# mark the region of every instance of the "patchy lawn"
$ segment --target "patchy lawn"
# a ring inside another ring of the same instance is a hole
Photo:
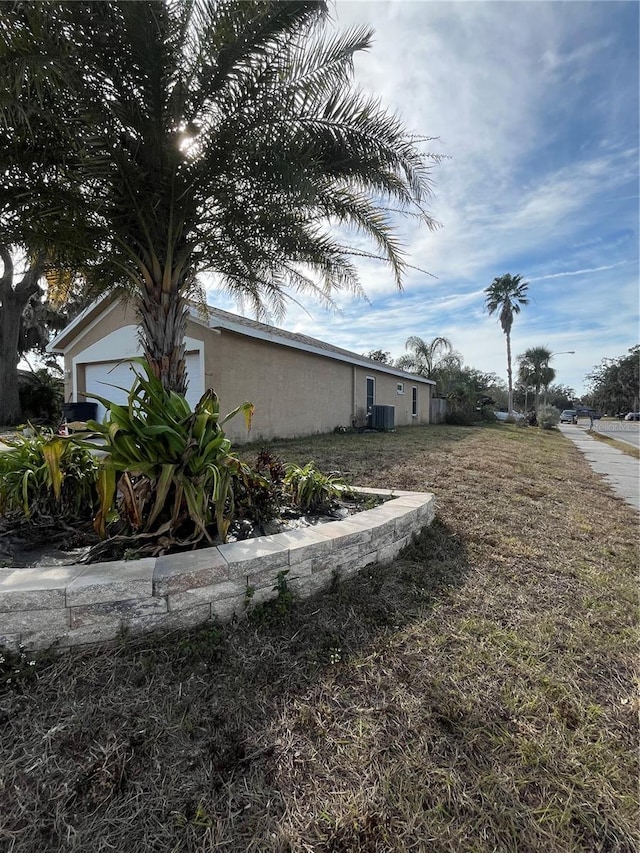
[[[18,853],[29,851],[181,851],[375,853],[387,851],[556,853],[637,850],[638,708],[634,668],[637,651],[637,516],[592,473],[578,450],[557,432],[501,425],[478,428],[409,428],[393,434],[334,435],[268,445],[287,461],[315,461],[323,470],[342,470],[354,484],[432,490],[438,497],[438,520],[390,568],[376,568],[309,601],[290,604],[286,595],[238,625],[122,645],[102,652],[74,652],[54,660],[16,663],[0,699],[0,849]]]

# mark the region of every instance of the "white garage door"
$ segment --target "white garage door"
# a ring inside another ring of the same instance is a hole
[[[90,364],[85,365],[85,389],[88,394],[95,394],[122,405],[127,403],[128,392],[132,386],[135,379],[131,362],[127,361],[115,361]],[[201,369],[200,354],[196,352],[186,353],[186,365],[188,381],[188,387],[186,397],[192,408],[195,406],[204,392],[204,382]],[[99,403],[97,420],[102,421],[106,409]],[[88,397],[87,402],[99,402]]]

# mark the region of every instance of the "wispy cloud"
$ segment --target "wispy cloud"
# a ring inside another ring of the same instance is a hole
[[[529,281],[540,281],[559,278],[567,276],[573,276],[589,274],[610,270],[633,263],[632,261],[622,261],[617,263],[598,267],[576,270],[572,270],[534,277],[530,277]]]
[[[344,293],[337,295],[338,314],[304,300],[308,313],[293,305],[283,325],[362,353],[379,347],[400,356],[408,335],[448,335],[470,365],[505,376],[505,346],[499,324],[483,312],[483,288],[503,272],[520,273],[531,283],[531,302],[514,323],[514,353],[544,342],[554,351],[576,350],[576,356],[557,357],[559,380],[581,390],[584,376],[602,357],[619,355],[638,341],[638,4],[606,4],[595,2],[354,2],[336,0],[337,28],[359,23],[371,24],[376,32],[373,50],[356,58],[356,79],[400,114],[412,131],[439,138],[425,148],[450,156],[435,169],[431,213],[444,227],[432,232],[412,220],[398,221],[411,263],[436,275],[436,279],[409,269],[402,294],[396,290],[386,265],[363,259],[357,263],[370,304]],[[229,299],[220,306],[235,309]]]

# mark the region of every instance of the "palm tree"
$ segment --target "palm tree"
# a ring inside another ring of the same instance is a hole
[[[556,375],[554,370],[550,368],[548,363],[552,356],[552,352],[547,348],[543,346],[528,348],[518,359],[521,371],[528,372],[535,390],[535,409],[538,410],[540,391],[541,387],[546,387],[552,382]]]
[[[524,389],[524,411],[528,412],[528,398],[529,390],[534,386],[535,382],[534,370],[531,364],[525,359],[524,355],[520,355],[518,359],[519,364],[517,382],[521,393]]]
[[[506,274],[495,278],[490,286],[483,291],[487,294],[485,301],[485,308],[490,316],[499,311],[499,320],[503,331],[506,337],[507,353],[508,403],[508,413],[513,412],[513,390],[511,344],[511,332],[514,314],[519,314],[522,306],[528,304],[527,292],[528,283],[523,281],[520,275],[513,276]]]
[[[462,362],[461,356],[453,350],[453,345],[448,338],[441,336],[436,337],[429,341],[417,336],[410,336],[406,342],[406,349],[411,352],[396,360],[395,365],[400,368],[425,377],[431,379],[435,378],[439,368],[451,368],[455,366],[460,367]]]
[[[406,349],[411,352],[396,360],[395,365],[400,368],[436,381],[442,385],[447,375],[461,367],[462,363],[462,356],[454,350],[451,341],[446,337],[438,336],[429,341],[417,336],[410,336],[406,342]],[[441,392],[446,389],[440,388]]]
[[[424,205],[430,193],[430,168],[438,156],[424,153],[399,120],[353,86],[353,56],[371,45],[372,32],[362,27],[326,37],[327,3],[314,0],[147,0],[93,3],[22,3],[6,6],[0,26],[0,76],[8,96],[0,98],[0,120],[10,132],[26,135],[25,128],[51,125],[52,103],[62,139],[55,138],[57,159],[29,139],[49,179],[38,181],[38,226],[31,242],[56,247],[59,266],[82,267],[87,280],[105,289],[118,287],[131,293],[138,309],[144,355],[166,388],[185,391],[184,339],[189,299],[203,298],[198,276],[209,272],[220,287],[249,303],[258,315],[267,310],[280,317],[291,294],[310,292],[329,304],[340,287],[362,293],[354,257],[364,254],[387,262],[399,287],[407,263],[388,208],[417,214],[430,229],[435,226]],[[373,241],[372,252],[351,249],[342,233],[351,228]],[[18,181],[11,185],[12,197],[31,200],[30,190]]]
[[[547,405],[547,400],[549,385],[553,382],[556,377],[556,371],[547,365],[546,365],[541,368],[540,375],[541,384],[544,389],[544,404]]]

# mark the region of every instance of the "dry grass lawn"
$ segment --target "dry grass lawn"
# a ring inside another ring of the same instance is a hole
[[[474,428],[413,428],[391,434],[335,435],[269,445],[288,462],[314,459],[323,470],[342,470],[354,484],[435,491],[439,503],[436,523],[389,568],[376,568],[313,599],[289,604],[286,596],[236,625],[122,644],[111,650],[77,652],[19,665],[0,695],[0,849],[9,853],[32,851],[294,853],[440,853],[637,851],[638,703],[634,669],[637,651],[637,517],[590,470],[578,450],[558,432],[498,425]]]

